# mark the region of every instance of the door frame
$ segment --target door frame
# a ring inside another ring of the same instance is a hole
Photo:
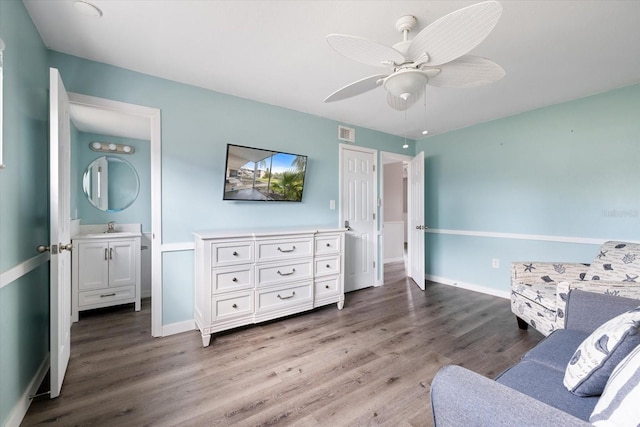
[[[379,188],[378,181],[379,170],[378,165],[378,150],[350,144],[339,143],[339,197],[338,201],[339,227],[344,227],[344,219],[342,211],[343,189],[343,182],[344,178],[342,174],[344,157],[344,151],[348,150],[365,152],[373,155],[374,177],[372,205],[368,206],[377,214],[374,222],[373,235],[375,241],[373,245],[373,258],[375,262],[374,271],[373,286],[379,286],[383,283],[380,274],[380,265],[382,261],[379,258],[379,250],[381,229],[380,224]]]
[[[70,103],[115,111],[119,113],[141,117],[149,121],[150,133],[150,140],[151,202],[151,239],[152,245],[151,254],[151,335],[155,337],[163,337],[162,312],[162,202],[161,182],[162,184],[161,165],[161,109],[75,93],[69,92]]]
[[[414,157],[406,155],[382,151],[380,153],[381,160],[380,177],[380,182],[382,183],[380,193],[381,205],[379,210],[380,222],[380,249],[381,257],[380,274],[382,278],[382,284],[384,283],[384,234],[383,230],[384,222],[384,168],[385,160],[394,160],[393,163],[398,162],[407,163],[411,161]],[[407,211],[407,224],[404,225],[407,227],[411,219],[411,212]],[[408,264],[404,267],[408,268]]]

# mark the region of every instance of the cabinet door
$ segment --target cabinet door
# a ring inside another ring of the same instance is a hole
[[[109,285],[110,287],[136,284],[136,261],[137,259],[135,251],[137,247],[135,240],[124,240],[122,241],[112,241],[109,245]]]
[[[108,257],[108,243],[104,242],[93,242],[91,243],[81,243],[77,246],[79,251],[78,260],[79,267],[78,274],[78,286],[79,290],[88,290],[108,287],[109,262]]]

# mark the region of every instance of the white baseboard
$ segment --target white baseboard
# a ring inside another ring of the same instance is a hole
[[[162,336],[168,336],[184,332],[190,331],[196,329],[195,320],[186,320],[188,321],[179,322],[167,325],[163,325],[162,330]]]
[[[35,395],[42,382],[50,368],[50,361],[49,354],[47,354],[36,373],[17,403],[13,408],[10,413],[6,423],[6,427],[19,427],[25,416],[31,403],[30,396]]]
[[[484,286],[475,284],[462,282],[457,280],[445,278],[444,277],[429,275],[425,275],[426,280],[427,280],[447,285],[461,288],[506,299],[510,299],[511,296],[510,291],[504,291],[498,290]]]

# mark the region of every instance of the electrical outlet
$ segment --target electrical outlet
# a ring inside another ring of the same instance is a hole
[[[497,269],[499,268],[499,259],[492,259],[492,268]]]

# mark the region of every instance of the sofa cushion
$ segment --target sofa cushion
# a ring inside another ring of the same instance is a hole
[[[557,329],[525,354],[522,358],[523,361],[530,361],[551,367],[560,371],[564,371],[568,363],[578,347],[589,335],[589,333],[575,330]]]
[[[591,413],[598,400],[598,397],[579,397],[567,390],[562,383],[564,372],[560,370],[532,361],[522,361],[501,374],[496,381],[531,397],[568,413],[587,422]]]
[[[615,368],[608,381],[601,397],[596,405],[590,418],[590,422],[599,427],[609,426],[613,425],[622,427],[629,426],[637,426],[640,422],[640,370],[640,346],[638,346]]]
[[[612,371],[636,346],[640,345],[640,307],[637,307],[606,322],[589,335],[578,348],[569,362],[566,369],[563,382],[567,389],[579,396],[589,396],[601,394]]]
[[[626,242],[608,241],[601,245],[598,253],[588,269],[585,280],[597,280],[617,282],[636,283],[640,286],[640,244]]]

